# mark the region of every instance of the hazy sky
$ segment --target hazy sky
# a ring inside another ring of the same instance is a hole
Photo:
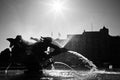
[[[59,32],[60,34],[61,32],[61,36],[64,36],[69,33],[82,33],[84,29],[85,30],[92,30],[91,26],[93,26],[93,30],[97,30],[97,31],[105,25],[108,29],[109,27],[110,35],[120,35],[120,0],[60,0],[59,2],[63,3],[62,6],[63,7],[61,11],[59,12],[55,12],[51,6],[48,4],[53,4],[52,2],[56,0],[0,0],[0,44],[0,51],[4,49],[6,47],[8,47],[9,43],[6,39],[8,37],[14,37],[18,34],[20,34],[24,36],[26,38],[31,37],[29,36],[37,37],[41,35],[46,36],[50,36],[50,35],[52,32],[54,36],[57,36]]]

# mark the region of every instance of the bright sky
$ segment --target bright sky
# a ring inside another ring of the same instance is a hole
[[[71,34],[80,33],[80,35],[83,31],[84,30],[89,30],[89,32],[92,28],[90,27],[93,26],[93,31],[97,30],[97,31],[105,25],[110,31],[110,35],[120,35],[120,0],[0,0],[0,45],[0,51],[9,46],[9,42],[6,41],[6,38],[10,37],[14,37],[19,34],[21,34],[24,38],[28,38],[32,36],[34,37],[45,36],[51,36],[52,33],[53,35],[53,37],[58,37],[58,33],[62,34],[61,35],[61,37],[65,37],[66,34]]]

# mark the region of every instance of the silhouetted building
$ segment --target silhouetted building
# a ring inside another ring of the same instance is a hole
[[[70,40],[66,45],[65,47],[68,49],[75,51],[81,54],[86,57],[92,61],[99,67],[108,67],[110,65],[114,65],[112,66],[117,68],[120,67],[120,65],[118,61],[120,60],[120,37],[118,36],[111,36],[109,35],[109,31],[106,27],[102,27],[104,28],[100,29],[100,31],[96,31],[88,32],[90,31],[85,31],[81,34],[72,35],[68,35],[67,38],[70,38]]]

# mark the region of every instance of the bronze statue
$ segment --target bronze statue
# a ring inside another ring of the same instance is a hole
[[[66,49],[58,47],[58,46],[52,43],[52,41],[53,41],[51,37],[41,37],[40,39],[32,38],[30,38],[36,41],[36,42],[32,44],[28,44],[30,43],[28,42],[24,40],[23,40],[21,35],[17,35],[15,39],[13,38],[9,38],[7,39],[10,43],[11,53],[12,54],[11,58],[11,62],[14,63],[19,63],[24,65],[27,69],[26,73],[27,72],[35,72],[42,73],[42,69],[43,69],[54,63],[52,60],[50,60],[52,57],[61,53],[67,51]],[[54,50],[50,52],[49,50],[47,53],[47,50],[49,47],[53,49]]]

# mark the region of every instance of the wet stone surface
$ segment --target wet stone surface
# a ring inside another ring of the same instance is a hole
[[[46,70],[44,71],[44,75],[36,74],[35,73],[25,74],[24,73],[22,70],[9,70],[6,74],[4,71],[0,71],[0,80],[120,80],[120,72],[115,72],[99,71],[90,72],[86,71],[81,71],[65,70]]]

